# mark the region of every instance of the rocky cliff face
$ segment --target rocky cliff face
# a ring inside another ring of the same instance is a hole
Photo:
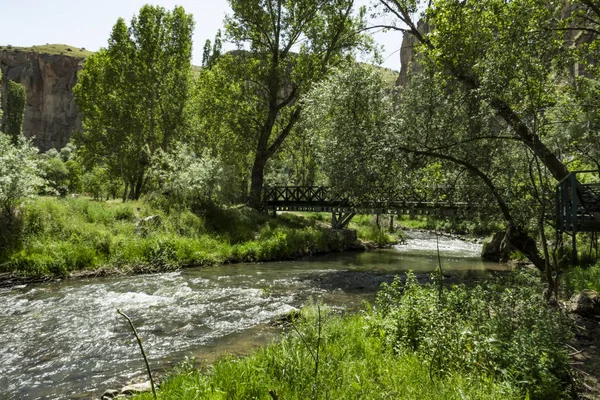
[[[415,48],[418,44],[418,39],[413,35],[409,33],[404,33],[400,51],[400,56],[401,66],[400,73],[396,82],[396,85],[403,86],[407,83],[410,72],[417,72],[421,70],[419,65],[415,58],[416,53]],[[424,35],[430,32],[430,26],[421,20],[418,20],[417,29]]]
[[[9,50],[0,50],[0,68],[2,72],[1,91],[6,94],[7,82],[11,80],[22,84],[25,88],[27,96],[27,102],[23,127],[23,132],[26,137],[34,137],[34,143],[42,152],[52,148],[60,149],[68,142],[72,132],[82,128],[81,117],[74,99],[72,90],[77,81],[77,73],[82,67],[82,59],[63,55],[55,55]],[[5,108],[6,97],[2,99],[2,107]]]

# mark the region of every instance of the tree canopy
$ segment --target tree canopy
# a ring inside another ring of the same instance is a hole
[[[187,104],[191,91],[191,60],[193,19],[181,6],[168,11],[161,7],[146,5],[140,9],[139,15],[133,18],[129,27],[120,18],[113,28],[107,47],[89,57],[74,89],[76,100],[83,114],[84,131],[76,139],[92,164],[106,164],[111,175],[121,177],[126,187],[124,197],[138,199],[148,182],[148,172],[153,154],[159,149],[166,151],[177,140],[181,140],[186,133],[188,114]]]

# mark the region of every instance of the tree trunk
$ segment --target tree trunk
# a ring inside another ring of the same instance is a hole
[[[249,199],[249,206],[257,210],[262,210],[262,191],[264,179],[264,171],[266,164],[266,158],[261,155],[257,154],[252,170],[251,179],[251,183]]]
[[[536,241],[521,229],[514,226],[510,226],[507,231],[507,238],[512,246],[513,246],[524,254],[542,274],[546,269],[546,262],[543,257],[541,257],[537,247]]]

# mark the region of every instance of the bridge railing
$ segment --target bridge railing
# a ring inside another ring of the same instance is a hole
[[[474,207],[464,202],[440,201],[426,201],[421,197],[409,198],[393,191],[382,193],[372,193],[368,201],[359,202],[353,201],[338,194],[330,187],[318,186],[273,186],[264,188],[263,195],[263,201],[266,207],[316,205],[342,207],[365,208],[386,208],[390,209],[399,208],[458,208],[465,209]]]
[[[321,186],[275,186],[275,187],[266,187],[263,194],[263,201],[266,203],[310,203],[348,203],[347,201],[334,194],[330,188]]]
[[[600,171],[594,170],[576,171],[570,173],[561,181],[556,185],[556,219],[557,227],[561,232],[596,231],[600,230],[600,182],[581,183],[583,174],[592,174],[599,175]]]

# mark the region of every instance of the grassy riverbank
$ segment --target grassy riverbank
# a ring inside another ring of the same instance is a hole
[[[455,286],[445,289],[440,296],[438,284],[420,286],[410,274],[406,284],[399,280],[381,290],[375,307],[357,315],[343,316],[333,314],[323,307],[308,306],[280,342],[259,350],[249,357],[220,359],[213,365],[198,370],[188,363],[175,370],[161,385],[158,397],[162,399],[272,399],[363,399],[560,399],[570,396],[573,390],[568,355],[565,345],[570,339],[570,328],[567,320],[558,309],[547,306],[541,297],[539,279],[517,273],[508,279],[498,280],[476,287]],[[152,395],[148,393],[134,398],[140,400],[152,399]]]
[[[86,198],[64,199],[41,197],[29,201],[23,205],[11,227],[0,234],[0,272],[32,277],[45,275],[62,276],[78,271],[127,268],[162,270],[192,266],[202,266],[233,262],[251,262],[289,259],[311,254],[348,250],[357,246],[351,235],[332,231],[322,222],[291,214],[281,214],[275,218],[244,207],[226,209],[210,206],[192,210],[167,207],[155,202],[98,202]],[[357,236],[366,240],[377,240],[369,226],[361,226]],[[383,235],[385,244],[389,241],[388,235]]]

